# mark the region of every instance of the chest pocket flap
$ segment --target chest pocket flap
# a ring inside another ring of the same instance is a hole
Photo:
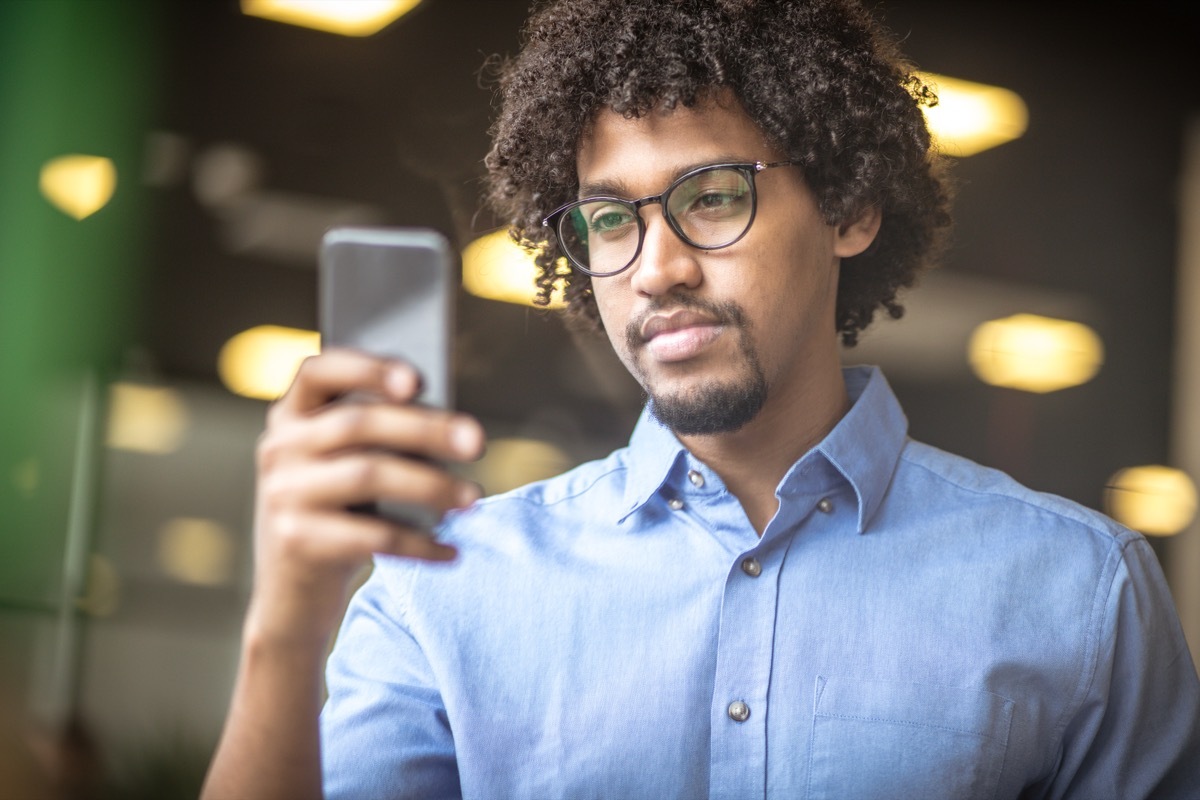
[[[1004,761],[1014,702],[989,692],[936,685],[836,677],[817,677],[809,769],[809,798],[846,800],[892,798],[975,800],[995,797]]]

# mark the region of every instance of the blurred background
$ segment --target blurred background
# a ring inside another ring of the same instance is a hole
[[[556,472],[624,444],[643,398],[603,342],[575,334],[555,315],[515,301],[532,293],[528,267],[493,236],[499,226],[479,202],[492,100],[486,58],[515,52],[529,0],[426,0],[367,29],[320,30],[312,18],[281,21],[272,2],[161,3],[135,0],[3,0],[0,4],[0,797],[194,797],[226,711],[249,584],[254,445],[269,401],[316,342],[316,251],[323,231],[344,223],[438,228],[463,252],[463,284],[457,308],[457,404],[485,422],[493,444],[473,475],[491,493]],[[1192,57],[1200,40],[1200,11],[1189,0],[1065,8],[1049,3],[884,0],[873,4],[944,100],[930,118],[959,182],[958,229],[946,262],[907,297],[905,319],[877,323],[845,361],[881,364],[908,411],[912,436],[1003,469],[1028,484],[1104,511],[1149,534],[1171,586],[1194,653],[1200,653],[1200,532],[1195,521],[1200,444],[1200,102]],[[363,11],[389,0],[332,0],[336,11]]]

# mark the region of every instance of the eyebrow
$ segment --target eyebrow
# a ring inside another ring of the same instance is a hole
[[[627,183],[620,179],[581,182],[577,199],[600,196],[614,197],[629,200],[641,199],[633,197]],[[744,156],[724,154],[677,167],[672,173],[670,179],[662,187],[663,191],[681,176],[696,169],[722,164],[731,164],[754,163],[760,159],[748,158]]]

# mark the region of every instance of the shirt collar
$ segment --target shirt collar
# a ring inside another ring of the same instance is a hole
[[[824,456],[854,489],[858,503],[858,532],[863,533],[880,505],[891,481],[907,438],[907,421],[897,399],[880,370],[875,367],[852,367],[842,370],[852,405],[847,413],[813,451]]]
[[[798,462],[783,479],[777,493],[782,496],[804,479],[800,465],[813,458],[824,458],[853,488],[858,502],[858,533],[864,532],[886,493],[907,437],[907,421],[897,400],[878,367],[844,367],[843,374],[851,404],[850,409],[824,439]],[[622,521],[655,496],[679,463],[686,458],[686,450],[672,432],[654,418],[649,403],[643,410],[632,435],[626,457],[627,479],[620,515]]]
[[[627,480],[620,515],[621,521],[640,508],[654,496],[667,480],[676,464],[686,458],[686,450],[672,432],[658,421],[652,414],[651,404],[647,403],[642,412],[631,437],[627,453]]]

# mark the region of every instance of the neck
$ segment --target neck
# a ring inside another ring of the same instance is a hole
[[[741,503],[752,525],[760,537],[779,507],[775,490],[785,474],[802,456],[823,439],[849,409],[849,399],[839,367],[835,379],[810,381],[798,391],[782,392],[776,397],[771,397],[752,421],[736,431],[713,435],[679,436],[680,440],[694,456],[720,476],[726,487]]]

